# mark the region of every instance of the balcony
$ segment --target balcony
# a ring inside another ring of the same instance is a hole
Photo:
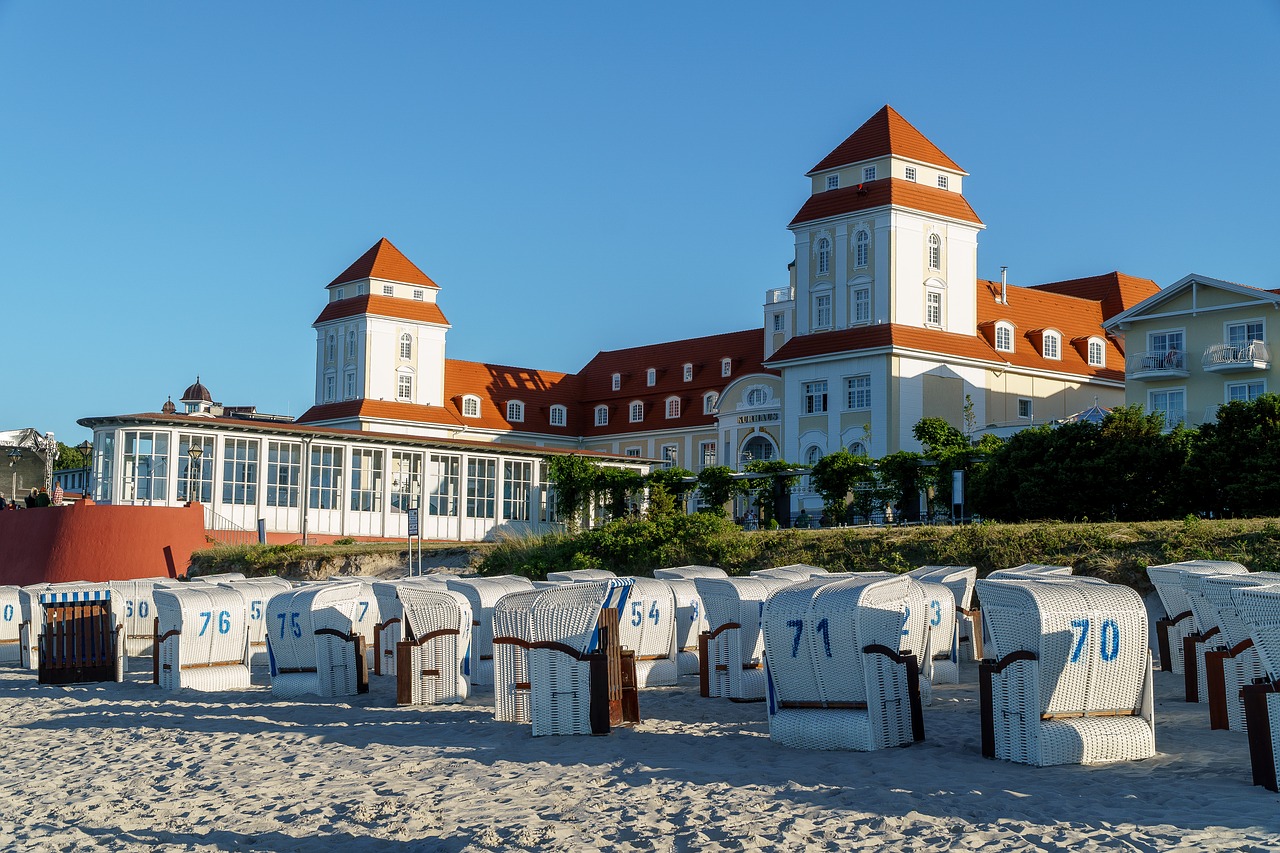
[[[766,297],[765,304],[769,305],[783,303],[793,301],[794,295],[790,287],[779,288],[766,291]]]
[[[1269,348],[1263,341],[1253,340],[1240,345],[1230,344],[1214,344],[1207,348],[1202,357],[1202,367],[1207,373],[1231,373],[1269,370],[1271,363]]]
[[[1127,358],[1126,370],[1127,378],[1142,381],[1155,381],[1165,379],[1187,378],[1190,374],[1187,364],[1188,360],[1185,350],[1152,351],[1132,353]]]

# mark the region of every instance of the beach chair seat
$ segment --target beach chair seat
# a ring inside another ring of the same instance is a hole
[[[855,576],[830,582],[817,578],[775,590],[764,605],[763,630],[769,689],[769,736],[778,743],[798,748],[868,751],[909,744],[924,738],[919,660],[915,653],[898,651],[909,622],[918,634],[925,632],[923,616],[908,614],[913,600],[919,609],[922,590],[908,577]]]
[[[675,595],[670,584],[663,580],[633,577],[625,611],[621,616],[619,627],[619,641],[622,647],[631,650],[635,657],[636,682],[638,687],[675,686],[680,678],[677,639],[678,613]]]
[[[493,620],[495,604],[505,595],[513,592],[530,591],[534,588],[530,580],[521,576],[495,576],[471,578],[448,577],[445,581],[447,588],[465,595],[471,605],[472,621],[472,645],[469,657],[470,678],[472,686],[490,686],[495,684],[495,652],[493,644],[494,628]]]
[[[1157,620],[1157,649],[1161,670],[1182,675],[1186,674],[1186,638],[1197,633],[1194,612],[1184,586],[1184,577],[1188,574],[1243,574],[1247,571],[1241,564],[1215,561],[1186,561],[1176,563],[1148,566],[1148,576],[1156,590],[1165,612],[1164,618]]]
[[[22,621],[22,611],[19,586],[11,585],[0,586],[0,664],[9,665],[21,665],[21,647],[20,628]]]
[[[273,694],[284,699],[314,694],[323,697],[351,696],[368,691],[367,668],[363,637],[353,628],[362,589],[358,583],[321,583],[307,585],[274,595],[267,604],[267,639]]]
[[[764,603],[771,593],[795,582],[790,579],[766,576],[723,578],[695,578],[694,582],[706,614],[708,630],[699,637],[700,691],[704,697],[721,697],[736,701],[760,701],[766,698],[766,680],[763,661],[764,643],[760,627]]]
[[[708,630],[708,626],[705,609],[693,578],[673,578],[665,581],[670,587],[675,598],[676,614],[676,629],[677,667],[679,676],[693,675],[699,673],[698,639],[701,634]]]
[[[666,580],[691,580],[697,577],[728,577],[728,573],[723,568],[696,565],[654,569],[653,574],[654,578]]]
[[[429,705],[463,702],[470,693],[468,654],[471,646],[472,618],[470,602],[462,593],[452,591],[440,583],[417,584],[407,583],[398,586],[397,596],[402,608],[405,638],[398,643],[397,666],[397,705]]]
[[[251,685],[248,610],[241,592],[227,586],[211,584],[183,584],[152,589],[150,598],[154,606],[153,682],[168,690],[186,689],[209,692],[248,689]]]
[[[955,600],[959,650],[958,658],[977,661],[982,659],[982,637],[979,610],[972,601],[978,569],[974,566],[926,565],[907,573],[921,582],[929,581],[943,584],[951,591]]]
[[[1248,586],[1280,586],[1280,572],[1256,572],[1247,574],[1199,575],[1188,577],[1188,585],[1195,607],[1196,597],[1203,597],[1216,613],[1219,633],[1210,640],[1215,645],[1204,652],[1203,680],[1209,693],[1207,699],[1211,729],[1226,729],[1244,731],[1247,727],[1242,694],[1244,687],[1266,679],[1267,673],[1249,630],[1238,610],[1233,593],[1235,589]]]
[[[111,605],[111,588],[105,583],[68,583],[51,585],[39,592],[39,607],[43,621],[37,637],[36,650],[38,682],[42,684],[65,684],[124,680],[125,662],[123,637],[124,627],[117,619]]]
[[[980,697],[982,705],[982,755],[1031,765],[1090,764],[1149,758],[1155,754],[1151,655],[1147,641],[1147,616],[1142,600],[1133,589],[1093,579],[1049,576],[976,581],[989,641],[988,658],[980,665]]]

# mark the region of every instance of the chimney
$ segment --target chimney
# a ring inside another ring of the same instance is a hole
[[[1007,298],[1007,266],[1001,266],[1001,290],[1000,303],[1004,305],[1008,305]]]

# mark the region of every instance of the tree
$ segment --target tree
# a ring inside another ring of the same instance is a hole
[[[594,491],[599,481],[599,465],[593,461],[574,454],[551,457],[548,463],[548,477],[555,485],[555,503],[557,514],[565,523],[570,532],[576,532],[583,515],[590,506]]]
[[[765,526],[776,520],[774,511],[775,483],[780,483],[781,487],[788,492],[799,480],[799,475],[785,473],[798,467],[782,459],[774,460],[756,460],[747,464],[746,471],[751,473],[775,475],[747,480],[747,488],[758,511],[761,526]]]
[[[881,502],[896,505],[895,520],[919,520],[919,476],[923,454],[906,451],[900,451],[881,458],[877,463],[880,486],[879,498]]]
[[[834,523],[846,517],[849,502],[847,497],[861,484],[874,479],[870,460],[864,456],[856,456],[844,448],[821,458],[811,469],[810,482],[822,497],[826,514]]]
[[[58,452],[54,464],[56,469],[69,469],[89,467],[89,461],[83,453],[77,448],[57,441]]]
[[[725,506],[735,495],[742,494],[745,490],[741,480],[734,479],[735,472],[729,466],[706,466],[697,476],[699,489],[708,508],[706,511],[722,516],[726,514]]]
[[[913,436],[924,446],[923,461],[931,462],[931,465],[922,465],[917,473],[917,485],[926,490],[929,496],[929,511],[933,511],[935,505],[951,506],[952,501],[952,470],[968,470],[972,453],[971,443],[968,437],[942,418],[927,417],[921,419],[913,428]]]
[[[1216,422],[1202,425],[1189,442],[1190,450],[1185,491],[1197,496],[1193,509],[1227,516],[1280,515],[1280,394],[1266,393],[1251,401],[1233,401],[1219,407]]]
[[[642,475],[633,469],[612,467],[598,467],[596,481],[593,485],[592,493],[608,497],[609,511],[611,519],[619,519],[627,516],[634,497],[643,488],[644,480]]]
[[[658,468],[649,473],[645,479],[648,484],[661,484],[671,496],[678,500],[693,489],[696,485],[696,475],[691,471],[678,467]]]

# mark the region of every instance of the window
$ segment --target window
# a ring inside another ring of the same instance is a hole
[[[731,374],[732,366],[732,362],[730,358],[722,358],[721,363],[721,377],[729,377]]]
[[[804,455],[804,465],[811,468],[821,460],[823,454],[820,448],[816,445],[811,445],[806,451]],[[816,491],[810,478],[805,476],[804,491]]]
[[[741,451],[739,461],[739,468],[743,469],[752,461],[768,461],[773,459],[775,455],[775,450],[771,440],[761,435],[755,435],[746,442]]]
[[[1163,413],[1166,428],[1171,429],[1178,424],[1185,421],[1185,389],[1174,389],[1149,392],[1150,409],[1153,413],[1158,412]]]
[[[641,456],[641,449],[636,447],[630,447],[625,449],[625,455],[628,457],[635,457],[637,458]]]
[[[214,457],[214,438],[209,436],[180,435],[178,453],[178,475],[176,496],[179,501],[196,501],[207,504],[212,501],[213,476],[215,462]],[[201,449],[200,459],[192,460],[189,452],[193,446]]]
[[[1235,347],[1243,347],[1252,341],[1264,341],[1264,325],[1262,321],[1250,321],[1242,323],[1234,323],[1226,326],[1226,343]]]
[[[717,465],[717,443],[714,441],[702,441],[699,446],[700,450],[701,468],[705,468]]]
[[[331,364],[335,358],[335,337],[333,334],[329,334],[327,338],[326,353],[326,361]]]
[[[821,413],[827,411],[827,382],[823,380],[803,384],[804,404],[804,414]]]
[[[757,407],[765,405],[768,401],[768,393],[767,389],[761,386],[756,386],[749,389],[746,393],[745,398],[745,402],[748,407]]]
[[[1264,380],[1235,383],[1226,384],[1226,402],[1239,401],[1247,402],[1254,400],[1266,391]],[[1257,338],[1249,338],[1248,340],[1254,340]]]
[[[683,364],[683,380],[686,382],[692,381],[693,377],[693,365],[689,363]]]
[[[513,400],[507,402],[506,413],[506,419],[510,422],[516,423],[524,421],[524,405],[522,401]]]
[[[681,400],[677,397],[671,397],[666,400],[665,409],[667,419],[672,419],[679,418],[681,413]]]
[[[1031,419],[1033,415],[1032,400],[1025,398],[1019,398],[1017,401],[1017,409],[1019,418]]]
[[[124,478],[124,498],[128,500],[149,501],[165,501],[167,497],[167,471],[169,434],[147,431],[126,431],[125,435],[123,464]]]
[[[459,513],[460,460],[458,456],[432,453],[429,457],[427,471],[427,515],[440,517],[457,517]]]
[[[826,176],[826,188],[830,190],[839,188],[839,174]]]
[[[223,459],[223,486],[222,501],[227,504],[246,505],[256,505],[257,469],[259,454],[259,441],[249,439],[229,439],[225,441]]]
[[[906,166],[904,174],[906,180],[912,182],[917,182],[917,168],[912,166]]]
[[[1150,353],[1148,357],[1152,367],[1168,369],[1185,369],[1185,356],[1184,339],[1182,330],[1148,333],[1148,349]]]
[[[333,402],[335,394],[336,378],[332,373],[326,375],[325,380],[325,402]]]
[[[344,377],[344,398],[349,399],[354,398],[356,394],[356,379],[354,371],[348,371]]]
[[[1047,359],[1060,359],[1060,338],[1058,334],[1051,332],[1044,332],[1042,339],[1042,343],[1043,357]]]
[[[869,233],[865,230],[857,230],[855,237],[855,268],[861,269],[868,267],[869,255]]]
[[[557,404],[551,406],[549,417],[550,425],[565,427],[567,419],[567,410],[565,406]]]
[[[776,332],[783,331],[785,327],[784,315],[781,313],[775,313],[773,316],[773,330]]]
[[[1007,352],[1014,352],[1013,335],[1013,326],[1006,322],[997,322],[995,329],[995,347],[998,351]]]
[[[412,401],[413,397],[413,378],[411,374],[401,373],[397,377],[397,399],[404,401]]]
[[[464,417],[477,418],[480,416],[480,399],[474,395],[464,395],[462,399],[462,413]]]
[[[344,353],[345,360],[349,362],[354,361],[356,352],[356,332],[353,330],[347,333],[346,345]]]
[[[643,421],[644,417],[644,404],[640,401],[633,401],[629,407],[629,421],[633,423]]]
[[[1105,366],[1105,347],[1104,342],[1096,338],[1090,338],[1087,347],[1087,361],[1090,366]]]
[[[342,300],[344,297],[344,288],[336,288],[335,294],[336,300]]]
[[[268,441],[268,469],[266,487],[268,506],[281,507],[298,507],[299,503],[302,445],[296,442]]]
[[[718,396],[717,392],[707,392],[703,397],[703,414],[715,414]]]
[[[309,494],[309,508],[331,510],[340,509],[338,495],[342,477],[343,459],[343,449],[339,447],[325,446],[313,446],[311,450]]]
[[[111,500],[112,495],[115,434],[109,431],[100,437],[95,435],[94,448],[95,464],[94,464],[96,484],[95,500],[106,502]]]
[[[502,516],[504,520],[527,521],[530,517],[530,495],[532,491],[533,475],[533,466],[531,462],[525,461],[508,460],[503,462],[503,509]]]
[[[943,313],[942,306],[942,292],[935,290],[929,290],[926,294],[926,315],[925,319],[926,325],[935,326],[941,326]]]
[[[871,292],[869,287],[856,287],[853,291],[853,322],[856,324],[868,324],[871,320]]]
[[[829,328],[831,325],[831,294],[820,294],[815,297],[815,311],[814,328]]]
[[[388,296],[394,296],[394,285],[383,285],[383,295]]]
[[[594,415],[594,422],[596,426],[603,426],[607,425],[609,420],[608,413],[608,407],[604,405],[595,406]]]
[[[363,295],[365,292],[366,284],[357,284],[357,295]]]
[[[864,183],[876,180],[876,168],[873,164],[872,166],[863,167],[862,178]]]
[[[395,513],[404,513],[420,505],[421,495],[423,454],[414,452],[392,451],[390,469],[390,512]]]
[[[411,334],[406,332],[401,335],[400,340],[400,358],[407,360],[412,358],[412,338]]]
[[[941,266],[941,239],[939,235],[935,233],[929,235],[928,242],[928,265],[931,270],[940,270]]]
[[[611,379],[611,388],[614,392],[620,390],[621,382],[621,373],[613,373]]]
[[[414,301],[424,301],[424,291],[421,289],[414,289],[412,293],[412,297]]]
[[[871,409],[871,379],[869,375],[861,375],[846,378],[846,408],[850,410]]]
[[[470,457],[467,463],[467,516],[473,518],[495,518],[497,470],[495,459]]]
[[[661,467],[666,469],[675,468],[678,460],[678,446],[674,444],[666,444],[661,447],[661,458],[662,460]]]
[[[656,385],[656,368],[649,368],[646,372],[646,384],[650,387]]]
[[[949,181],[947,175],[939,175],[937,179],[937,184],[938,188],[946,190],[949,188]]]
[[[867,456],[868,454],[865,444],[861,441],[854,441],[849,444],[848,451],[855,456]]]
[[[829,274],[831,249],[831,244],[829,239],[824,236],[819,239],[817,243],[817,275],[824,276]]]

